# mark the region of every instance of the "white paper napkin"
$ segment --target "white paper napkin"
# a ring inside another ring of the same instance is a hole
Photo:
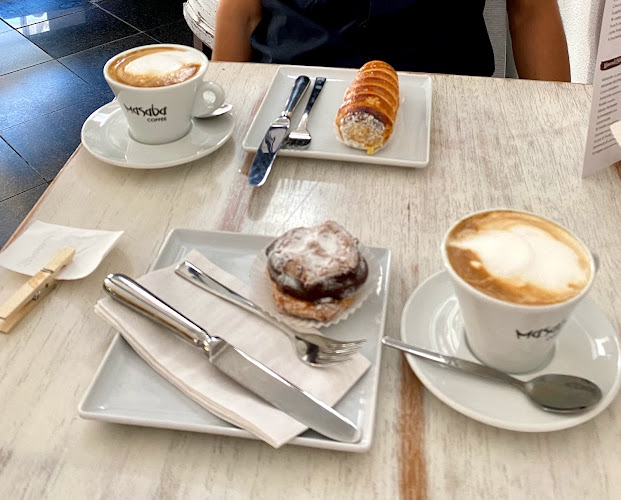
[[[64,247],[73,247],[76,251],[73,261],[58,274],[55,279],[60,280],[71,280],[83,278],[92,273],[106,256],[124,231],[111,231],[83,229],[46,223],[37,220],[9,245],[0,255],[0,265],[13,271],[32,276],[39,271]]]
[[[307,429],[305,425],[276,409],[230,379],[209,362],[205,355],[164,327],[134,312],[107,296],[96,304],[95,311],[121,333],[124,338],[151,367],[200,405],[221,418],[248,431],[277,448]],[[360,354],[340,365],[324,368],[310,367],[299,360],[288,337],[265,321],[242,309],[202,290],[174,273],[175,265],[148,273],[137,281],[170,305],[200,325],[213,335],[220,336],[304,390],[331,406],[340,400],[369,367],[371,363]],[[183,259],[189,261],[216,279],[242,295],[248,296],[248,286],[218,267],[197,251],[192,251]]]

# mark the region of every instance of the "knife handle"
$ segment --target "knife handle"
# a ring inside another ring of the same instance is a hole
[[[309,77],[304,75],[300,75],[296,80],[286,104],[282,116],[290,117],[291,114],[304,94],[306,90],[310,83]]]
[[[104,279],[103,286],[105,291],[109,293],[112,297],[125,305],[151,319],[167,327],[183,339],[208,352],[211,338],[206,331],[132,279],[122,274],[110,274]]]
[[[326,77],[317,77],[311,94],[308,100],[307,105],[305,111],[305,115],[308,116],[314,104],[326,81]]]

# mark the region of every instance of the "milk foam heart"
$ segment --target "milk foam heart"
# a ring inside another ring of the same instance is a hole
[[[451,233],[447,242],[447,254],[452,267],[464,280],[487,295],[514,303],[535,305],[562,302],[578,294],[588,284],[591,274],[590,257],[587,249],[570,233],[554,223],[533,215],[509,211],[494,211],[476,215],[457,225]]]

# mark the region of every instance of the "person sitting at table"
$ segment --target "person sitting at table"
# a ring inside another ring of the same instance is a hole
[[[483,16],[485,0],[219,0],[217,8],[213,60],[226,61],[249,61],[269,63],[347,67],[359,67],[371,59],[381,59],[404,71],[490,76],[494,73],[494,56]],[[507,0],[507,9],[515,62],[520,78],[561,81],[570,81],[570,70],[566,39],[556,0]]]

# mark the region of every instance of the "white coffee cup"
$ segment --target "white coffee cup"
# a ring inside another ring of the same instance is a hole
[[[495,209],[472,213],[454,223],[443,238],[441,249],[444,264],[449,274],[459,305],[465,328],[466,340],[471,351],[480,361],[487,365],[508,373],[527,373],[541,368],[549,363],[554,354],[557,338],[573,310],[586,295],[591,287],[596,271],[596,263],[594,257],[583,242],[574,234],[562,226],[538,215],[516,210]],[[533,304],[522,304],[500,299],[485,293],[468,282],[455,270],[449,259],[447,245],[453,230],[465,221],[471,221],[473,217],[504,211],[531,216],[556,226],[564,231],[584,249],[583,258],[589,271],[588,278],[578,293],[568,299],[553,303],[539,305]]]
[[[114,93],[127,119],[130,136],[137,141],[146,144],[163,144],[175,141],[186,135],[191,129],[193,116],[208,114],[222,105],[225,99],[225,93],[222,87],[214,81],[202,81],[210,61],[202,52],[187,46],[171,44],[156,44],[133,48],[116,55],[105,64],[103,71],[105,79]],[[120,62],[128,60],[132,63],[123,63],[123,72],[118,70]]]

